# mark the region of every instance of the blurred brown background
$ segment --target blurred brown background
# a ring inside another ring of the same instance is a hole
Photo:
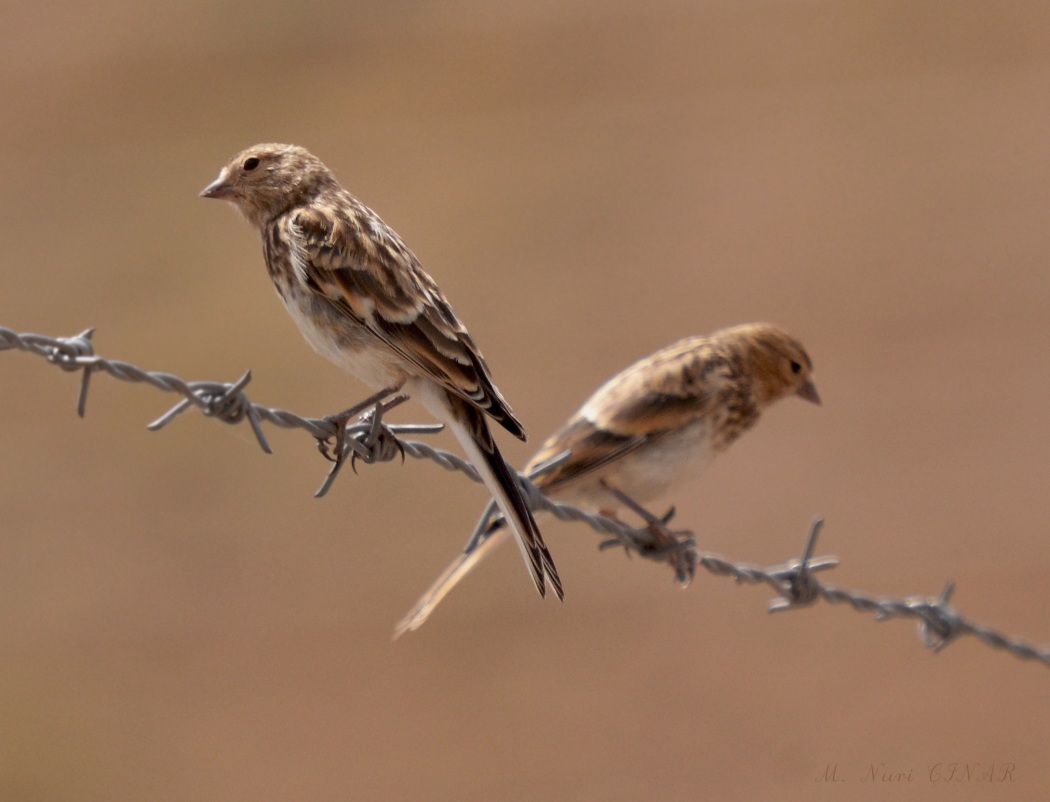
[[[828,518],[820,550],[844,560],[828,581],[881,594],[934,594],[954,578],[958,608],[1005,631],[1050,643],[1048,575],[1050,150],[1050,7],[1044,2],[557,2],[142,4],[5,4],[0,45],[4,129],[0,137],[0,326],[57,335],[97,326],[98,353],[194,379],[230,380],[251,367],[253,400],[319,416],[361,398],[364,389],[308,350],[272,293],[254,233],[228,208],[195,197],[233,152],[260,140],[305,144],[406,238],[468,323],[536,444],[610,373],[675,338],[753,319],[775,320],[808,344],[825,406],[787,402],[776,408],[686,497],[673,500],[706,549],[767,565],[798,554],[813,514]],[[923,649],[910,622],[878,623],[840,606],[767,616],[768,592],[702,574],[688,591],[674,589],[668,569],[596,550],[598,536],[581,526],[545,525],[569,593],[564,604],[538,601],[514,549],[499,554],[454,594],[421,631],[391,644],[391,627],[462,544],[485,498],[479,488],[428,463],[387,464],[344,475],[326,500],[311,498],[327,467],[304,433],[268,430],[277,454],[262,455],[249,432],[187,414],[158,434],[145,429],[176,397],[97,377],[85,421],[74,416],[77,380],[30,356],[8,351],[0,360],[0,797],[6,800],[693,799],[1036,799],[1049,790],[1047,670],[964,638],[936,656]],[[931,765],[1014,763],[1013,782],[931,784]],[[520,465],[530,448],[503,437],[507,455]],[[912,782],[882,783],[882,772],[911,772]],[[838,784],[816,782],[837,765]]]

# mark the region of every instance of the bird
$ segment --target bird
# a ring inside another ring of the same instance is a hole
[[[489,417],[519,439],[526,440],[525,429],[497,387],[478,346],[437,285],[399,235],[340,184],[333,172],[312,153],[296,145],[269,143],[251,146],[232,157],[200,195],[231,202],[261,235],[266,269],[284,306],[312,348],[377,392],[367,403],[412,396],[453,433],[492,494],[519,545],[538,592],[545,597],[548,581],[560,600],[564,595],[562,582],[519,483],[519,477],[502,456],[487,421]]]
[[[523,469],[527,477],[546,464],[552,467],[535,475],[533,481],[548,498],[621,521],[625,511],[624,494],[638,506],[659,499],[673,489],[696,479],[713,458],[727,450],[741,435],[756,424],[762,412],[777,401],[793,395],[818,405],[822,402],[812,378],[812,361],[800,342],[782,329],[769,323],[748,323],[721,329],[709,335],[686,337],[633,363],[601,385],[563,425],[547,439]],[[506,538],[505,521],[496,517],[443,572],[395,628],[394,638],[419,628],[451,589]]]

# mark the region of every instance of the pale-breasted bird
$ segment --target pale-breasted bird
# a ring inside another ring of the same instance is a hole
[[[332,172],[318,159],[300,146],[261,143],[234,156],[200,195],[230,201],[261,234],[266,266],[286,309],[314,349],[386,397],[412,396],[453,432],[495,498],[517,541],[539,592],[544,595],[548,580],[560,599],[563,595],[560,579],[514,473],[501,454],[486,423],[486,414],[523,441],[524,429],[493,382],[488,367],[474,341],[437,286],[396,232],[340,185]]]
[[[763,409],[792,394],[819,405],[820,399],[811,377],[812,363],[802,344],[783,330],[767,323],[752,323],[719,330],[708,336],[688,337],[643,358],[608,380],[544,443],[525,468],[525,475],[565,451],[570,456],[533,480],[552,499],[619,520],[625,506],[610,489],[618,490],[640,505],[663,497],[673,488],[695,479],[707,464],[757,422]],[[421,627],[435,607],[472,568],[506,538],[504,520],[498,519],[445,570],[395,629],[395,636]]]

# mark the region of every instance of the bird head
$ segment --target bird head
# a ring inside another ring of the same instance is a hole
[[[301,204],[309,201],[325,188],[338,185],[333,175],[320,160],[301,147],[281,144],[260,144],[241,151],[222,167],[217,178],[200,192],[202,197],[226,200],[234,204],[252,224],[261,229],[275,217]]]
[[[780,328],[767,323],[754,323],[723,330],[717,335],[729,341],[731,349],[736,350],[752,380],[756,400],[760,406],[765,406],[777,400],[793,394],[819,406],[821,400],[811,377],[812,363],[807,353],[799,341]]]

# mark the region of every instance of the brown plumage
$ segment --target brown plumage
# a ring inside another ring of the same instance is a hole
[[[622,502],[609,491],[611,486],[641,505],[666,495],[670,489],[698,475],[708,463],[756,423],[762,411],[776,401],[794,394],[813,403],[821,402],[811,378],[812,362],[800,342],[771,324],[756,323],[726,328],[710,335],[686,338],[643,358],[607,381],[545,442],[525,467],[525,475],[567,450],[571,456],[533,481],[551,498],[618,519],[624,511]],[[482,537],[451,563],[394,631],[396,635],[419,628],[446,594],[487,554],[504,540],[503,520],[497,520]]]
[[[526,432],[495,385],[477,346],[439,289],[398,235],[373,212],[345,190],[322,162],[300,146],[261,143],[234,156],[201,195],[231,201],[261,234],[267,270],[286,308],[313,348],[376,390],[415,397],[456,435],[510,523],[541,596],[549,580],[559,598],[563,596],[561,581],[512,470],[504,460],[487,426],[486,414],[523,441]]]

